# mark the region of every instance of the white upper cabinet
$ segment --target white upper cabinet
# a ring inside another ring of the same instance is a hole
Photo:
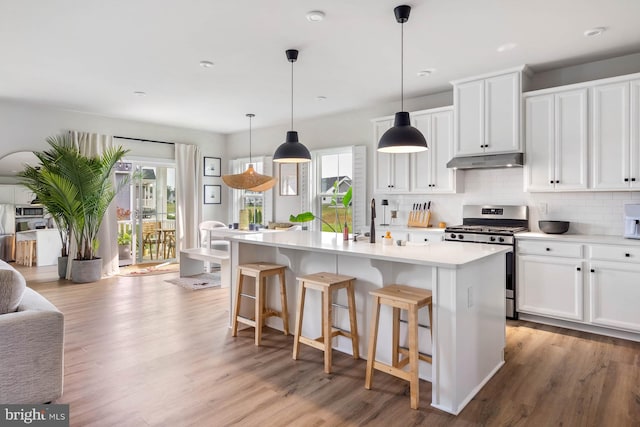
[[[630,160],[630,82],[625,82],[596,86],[591,88],[592,110],[592,188],[597,189],[629,189],[631,177]]]
[[[525,191],[565,191],[586,189],[588,185],[587,174],[588,165],[587,158],[588,143],[587,112],[587,89],[581,89],[573,91],[568,91],[527,97],[525,101],[526,133]]]
[[[405,193],[410,191],[410,154],[399,154],[381,153],[376,150],[377,144],[380,138],[387,130],[393,126],[393,118],[386,118],[373,121],[374,129],[374,154],[375,162],[374,191],[381,193]]]
[[[591,95],[593,104],[592,115],[592,188],[600,190],[619,190],[640,189],[640,80],[628,80],[607,84],[597,85],[591,88]]]
[[[514,152],[522,151],[520,131],[522,72],[525,67],[519,69],[483,77],[454,82],[455,134],[454,155],[461,156]]]
[[[640,79],[630,81],[631,102],[630,117],[631,115],[630,124],[630,175],[631,179],[630,186],[635,189],[640,189]]]
[[[444,108],[442,109],[430,110],[413,113],[411,116],[415,127],[423,133],[430,149],[412,155],[411,173],[411,188],[413,192],[432,193],[456,193],[456,176],[458,172],[446,167],[447,162],[453,157],[453,108]]]

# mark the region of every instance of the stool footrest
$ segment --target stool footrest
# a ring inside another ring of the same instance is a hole
[[[252,319],[241,316],[236,316],[237,321],[238,323],[242,323],[251,326],[256,327],[256,323],[255,319]]]
[[[350,308],[346,305],[345,305],[337,303],[332,303],[332,306],[335,307],[348,310]]]
[[[410,381],[411,377],[411,373],[384,363],[375,361],[373,363],[373,368],[380,371],[385,372],[389,374],[405,380]]]
[[[255,296],[250,294],[240,293],[241,298],[242,297],[244,297],[252,299],[256,300],[255,299],[256,297]]]
[[[301,335],[298,339],[300,343],[302,343],[320,350],[324,350],[324,338],[322,337],[316,339],[312,339],[302,336]]]
[[[432,355],[430,355],[423,353],[419,352],[418,354],[419,360],[421,360],[427,362],[432,363]],[[402,361],[407,360],[408,362],[409,353],[409,349],[406,347],[399,347],[399,348],[398,352],[403,355],[408,357],[405,359]]]

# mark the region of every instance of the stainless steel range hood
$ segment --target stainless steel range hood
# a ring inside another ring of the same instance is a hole
[[[506,154],[482,155],[478,156],[460,157],[456,157],[450,160],[447,164],[447,168],[461,169],[482,169],[495,168],[518,167],[523,167],[523,153],[508,153]]]

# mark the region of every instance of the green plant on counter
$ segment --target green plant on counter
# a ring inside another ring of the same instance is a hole
[[[318,219],[333,232],[337,232],[334,226],[323,218],[315,215],[311,212],[304,212],[297,215],[290,215],[289,222],[307,222]],[[333,192],[329,206],[334,207],[336,219],[336,221],[339,227],[339,231],[342,232],[342,222],[339,217],[338,212],[338,194],[339,182],[337,179],[333,185]],[[345,210],[344,217],[344,224],[348,223],[347,218],[348,210],[351,205],[352,197],[352,187],[350,186],[343,197],[341,203]]]

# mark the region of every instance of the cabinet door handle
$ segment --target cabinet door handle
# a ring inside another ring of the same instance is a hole
[[[558,180],[555,181],[556,185],[557,184],[561,182]]]
[[[424,238],[424,241],[427,242],[428,242],[428,238]]]
[[[626,182],[629,182],[629,178],[624,178],[625,183]]]
[[[630,257],[631,256],[630,253],[625,253],[625,257]]]
[[[554,184],[554,181],[552,180],[550,180],[550,184]]]
[[[596,271],[594,269],[590,269],[590,272],[593,273]]]
[[[581,268],[579,267],[577,267],[577,271],[581,271]]]
[[[546,250],[547,251],[551,251],[551,249],[547,247]]]
[[[636,178],[631,178],[631,181],[634,182],[636,181]]]

